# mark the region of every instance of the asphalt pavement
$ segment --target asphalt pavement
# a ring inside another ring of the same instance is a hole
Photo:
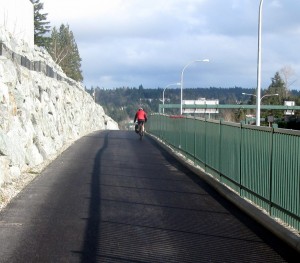
[[[59,262],[133,262],[137,263],[160,262],[256,262],[270,263],[283,262],[299,262],[299,254],[280,239],[224,198],[206,182],[182,164],[148,135],[141,142],[134,131],[98,131],[83,137],[73,144],[56,159],[0,212],[0,263],[25,262]]]

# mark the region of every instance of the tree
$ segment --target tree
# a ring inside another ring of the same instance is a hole
[[[43,8],[43,3],[40,3],[40,0],[30,0],[32,3],[34,7],[34,41],[35,45],[45,47],[47,46],[50,38],[45,36],[46,33],[50,32],[50,27],[48,24],[51,22],[46,21],[48,13],[40,13]]]
[[[272,81],[265,93],[265,95],[268,94],[278,94],[278,96],[273,96],[265,97],[263,100],[263,104],[283,105],[285,100],[287,99],[286,94],[286,86],[279,73],[280,72],[276,72],[273,78],[271,79]],[[270,110],[272,111],[267,111],[265,115],[274,115],[277,117],[283,117],[283,111],[277,110]]]
[[[280,72],[276,72],[274,76],[271,80],[272,81],[267,90],[266,89],[266,94],[279,94],[279,95],[276,99],[279,103],[283,103],[284,99],[286,99],[286,87],[285,83],[282,79],[279,73]],[[272,100],[273,99],[274,101],[274,97],[269,97],[268,99]]]
[[[82,81],[83,79],[81,68],[81,60],[76,42],[75,41],[74,36],[68,25],[62,24],[58,31],[55,26],[52,30],[49,44],[47,48],[48,52],[52,57],[55,62],[59,65],[67,76],[77,81]]]
[[[290,95],[288,89],[291,85],[295,83],[296,80],[294,80],[290,82],[290,80],[291,76],[295,75],[295,71],[289,66],[287,66],[283,67],[280,71],[280,73],[284,80],[286,89],[286,97],[288,97]]]

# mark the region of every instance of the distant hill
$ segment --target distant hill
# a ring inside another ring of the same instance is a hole
[[[141,106],[149,113],[153,113],[158,112],[159,104],[162,104],[163,90],[162,88],[152,89],[144,89],[141,84],[138,88],[130,88],[126,87],[111,89],[102,89],[97,87],[96,89],[87,90],[91,95],[95,92],[95,99],[104,109],[107,115],[108,115],[120,124],[119,126],[124,128],[128,122],[133,121],[136,110]],[[211,99],[218,99],[220,104],[249,104],[251,96],[246,96],[241,93],[255,94],[255,89],[247,89],[239,87],[226,88],[209,87],[211,88],[183,88],[183,100],[196,100],[200,98]],[[164,93],[165,103],[168,104],[180,104],[180,88],[167,88]],[[291,95],[300,98],[300,91],[293,90],[290,91]],[[168,113],[173,114],[179,114],[178,109],[171,111],[169,109]],[[236,116],[231,117],[236,119]]]

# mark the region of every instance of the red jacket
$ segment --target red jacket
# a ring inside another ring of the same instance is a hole
[[[145,121],[146,123],[147,119],[147,115],[146,112],[142,110],[138,110],[135,115],[134,122],[136,122],[136,120],[141,121]]]

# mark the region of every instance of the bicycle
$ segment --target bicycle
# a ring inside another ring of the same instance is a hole
[[[138,133],[140,137],[140,140],[142,140],[145,133],[144,126],[144,122],[140,122],[138,125]]]

